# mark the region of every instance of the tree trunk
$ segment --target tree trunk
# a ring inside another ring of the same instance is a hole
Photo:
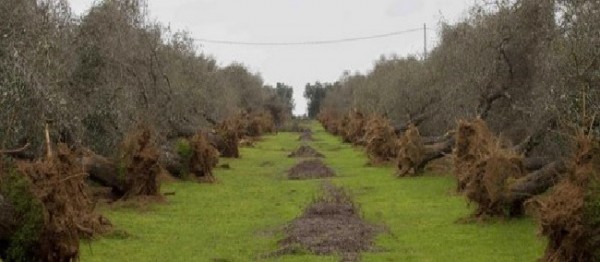
[[[559,160],[546,165],[542,168],[523,177],[511,184],[507,192],[508,196],[507,198],[513,207],[521,207],[526,200],[532,197],[543,193],[558,183],[563,177],[567,170],[567,166],[563,160]]]
[[[425,145],[425,152],[424,156],[421,160],[416,166],[417,170],[422,170],[428,163],[432,161],[443,157],[448,154],[452,152],[452,149],[455,143],[454,137],[448,137],[443,141],[439,142],[429,145]]]
[[[404,158],[400,155],[397,164],[398,170],[397,176],[405,176],[416,175],[420,174],[428,163],[432,161],[443,157],[447,154],[451,153],[453,147],[455,143],[455,140],[453,136],[445,136],[445,140],[433,144],[425,145],[424,150],[421,157],[418,157],[416,161],[414,159]]]
[[[104,157],[97,155],[90,155],[82,158],[82,163],[85,172],[89,174],[89,178],[93,181],[103,186],[110,187],[115,195],[121,196],[125,193],[123,181],[118,177],[119,171],[116,165],[112,162]]]

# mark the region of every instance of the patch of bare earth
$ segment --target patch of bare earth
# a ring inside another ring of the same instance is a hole
[[[288,179],[295,180],[313,179],[334,177],[335,173],[332,169],[326,166],[321,160],[317,159],[313,159],[307,160],[301,162],[292,168],[288,172]]]
[[[319,152],[315,149],[307,145],[303,145],[288,155],[288,157],[293,158],[312,157],[318,157],[320,158],[325,156]]]
[[[280,249],[274,254],[279,255],[294,254],[308,252],[318,255],[341,255],[341,261],[359,261],[361,252],[375,251],[374,244],[374,237],[382,231],[381,227],[367,223],[361,217],[358,206],[354,203],[350,194],[342,188],[336,187],[330,183],[325,183],[323,188],[324,194],[313,201],[304,211],[302,215],[290,222],[285,228],[286,237],[279,242]]]

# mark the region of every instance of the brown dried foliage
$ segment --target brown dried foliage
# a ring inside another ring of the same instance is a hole
[[[397,160],[398,176],[412,176],[416,175],[418,171],[417,167],[423,158],[425,154],[425,146],[421,138],[419,131],[415,125],[410,124],[407,129],[400,138],[398,144],[398,156]]]
[[[318,119],[324,127],[326,131],[334,135],[338,135],[340,134],[340,130],[339,125],[340,125],[339,118],[336,113],[335,114],[332,110],[325,108],[318,114]]]
[[[563,261],[600,261],[600,142],[587,135],[579,134],[577,138],[577,150],[569,166],[568,177],[556,186],[549,194],[531,202],[536,208],[536,215],[541,227],[541,234],[548,237],[549,241],[542,261],[556,262]]]
[[[214,178],[211,171],[215,168],[218,163],[218,158],[219,154],[217,150],[210,144],[205,133],[199,132],[190,139],[190,145],[192,153],[189,164],[189,171],[197,178],[204,182],[214,182]]]
[[[138,196],[160,196],[160,182],[159,177],[161,170],[159,162],[160,152],[158,148],[154,133],[147,125],[141,124],[133,131],[125,137],[122,147],[121,163],[125,170],[124,179],[125,192],[123,199],[129,199]]]
[[[90,238],[97,234],[107,232],[111,227],[110,221],[94,212],[95,207],[84,179],[88,175],[83,172],[83,167],[66,144],[59,144],[56,151],[50,158],[43,161],[31,162],[17,162],[17,171],[27,178],[31,186],[30,190],[43,207],[43,225],[39,241],[37,256],[41,261],[64,261],[77,260],[79,256],[79,237]]]
[[[217,146],[221,156],[228,158],[239,158],[239,150],[238,146],[240,138],[239,135],[240,132],[236,129],[235,124],[232,120],[226,120],[221,123],[215,128],[217,134],[222,140]]]
[[[342,135],[344,142],[351,143],[357,145],[365,145],[364,137],[365,133],[365,125],[367,121],[365,116],[361,112],[353,110],[347,115],[347,121],[345,125],[345,129],[343,130]]]
[[[491,143],[490,139],[493,137],[487,126],[483,120],[478,118],[470,122],[463,120],[459,121],[455,139],[456,143],[454,150],[454,173],[457,180],[457,191],[460,192],[464,191],[470,177],[468,176],[472,169],[476,168],[475,165],[479,156],[486,155],[488,154],[488,150]]]
[[[469,201],[477,204],[477,208],[474,214],[475,217],[508,217],[522,214],[522,208],[520,203],[512,203],[507,192],[508,187],[512,181],[526,175],[526,172],[522,162],[522,157],[511,150],[503,148],[497,144],[492,144],[493,148],[490,150],[490,154],[477,160],[474,168],[470,169],[470,173],[466,174],[468,182],[465,187],[465,193]]]
[[[367,122],[365,136],[366,150],[371,162],[375,164],[392,160],[397,157],[398,147],[398,139],[392,126],[388,119],[380,116],[372,116]]]
[[[248,115],[248,122],[247,127],[246,134],[251,137],[257,137],[261,136],[266,133],[271,133],[275,132],[275,124],[273,119],[271,115],[267,113],[262,112],[256,113]]]
[[[471,122],[460,121],[455,152],[456,156],[456,170],[459,181],[459,187],[463,189],[469,201],[478,205],[473,215],[478,218],[499,216],[506,217],[522,214],[520,203],[512,203],[507,192],[509,184],[516,179],[527,175],[523,164],[522,156],[518,154],[512,149],[503,147],[500,139],[492,135],[484,121],[479,118]]]

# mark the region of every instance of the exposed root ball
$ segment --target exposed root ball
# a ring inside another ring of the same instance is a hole
[[[421,161],[424,157],[425,153],[425,146],[421,138],[421,136],[417,128],[413,124],[409,124],[408,128],[400,138],[398,145],[399,150],[398,151],[397,165],[398,169],[398,175],[401,176],[415,175],[417,172],[417,166]]]
[[[346,127],[342,135],[344,142],[351,143],[358,145],[364,145],[365,143],[364,139],[366,119],[363,114],[353,109],[349,114],[347,118],[347,122]]]
[[[549,194],[533,202],[537,208],[537,217],[541,226],[541,234],[548,237],[549,241],[542,261],[575,261],[579,262],[588,261],[600,261],[600,142],[580,133],[578,137],[578,145],[577,152],[570,165],[568,177],[554,188]]]
[[[394,129],[389,120],[379,116],[373,116],[368,122],[366,127],[365,138],[367,153],[372,163],[377,163],[389,161],[397,157],[397,149],[398,151],[397,138]]]
[[[195,176],[203,181],[210,182],[215,181],[211,171],[215,168],[218,163],[218,152],[209,142],[205,134],[201,132],[194,136],[190,139],[191,153],[191,157],[189,163],[189,172]]]
[[[140,125],[137,129],[130,133],[124,140],[121,158],[121,163],[125,170],[124,178],[125,182],[125,193],[123,198],[126,199],[137,196],[156,196],[160,194],[160,182],[158,178],[161,170],[159,162],[160,152],[157,146],[153,131],[146,125]]]
[[[324,157],[324,155],[318,152],[318,151],[311,147],[307,145],[303,145],[301,146],[293,152],[288,155],[288,157],[301,157],[299,158],[308,157]]]
[[[487,126],[480,118],[470,122],[461,121],[459,125],[455,155],[456,172],[460,189],[464,191],[469,201],[476,204],[477,208],[474,214],[475,217],[488,217],[495,216],[508,217],[522,214],[521,202],[513,203],[508,192],[509,186],[511,182],[527,174],[522,162],[522,157],[510,148],[504,148],[500,139],[492,135]]]
[[[505,217],[516,216],[522,214],[521,202],[513,204],[507,194],[507,190],[510,182],[525,175],[525,170],[523,166],[521,157],[507,149],[498,148],[489,155],[479,160],[475,166],[468,175],[468,182],[465,188],[465,193],[470,202],[477,203],[477,208],[474,214],[475,217],[491,217],[496,216]]]
[[[14,238],[9,249],[9,260],[29,259],[43,261],[76,261],[79,256],[79,236],[90,238],[94,235],[108,231],[112,226],[108,220],[94,212],[94,206],[84,180],[86,175],[81,164],[67,146],[60,143],[50,158],[43,161],[33,162],[17,162],[16,172],[12,176],[12,188],[8,189],[2,187],[2,191],[15,189],[19,187],[30,192],[30,196],[23,190],[20,195],[10,194],[13,198],[18,225],[14,234],[22,236]],[[30,238],[34,242],[22,242],[22,237]],[[29,246],[18,246],[24,244]],[[26,207],[23,203],[28,203]]]
[[[239,158],[239,150],[238,146],[242,131],[238,130],[238,125],[235,119],[227,119],[215,126],[215,133],[216,138],[210,140],[218,140],[216,141],[211,141],[214,146],[216,147],[219,152],[221,157],[232,158]]]
[[[341,133],[340,128],[339,114],[330,109],[326,108],[324,108],[319,114],[317,118],[321,123],[324,127],[326,131],[334,135],[338,135]]]
[[[324,194],[320,197],[314,200],[304,211],[302,215],[291,222],[285,229],[286,237],[278,243],[282,248],[276,253],[281,255],[286,254],[291,254],[305,250],[318,255],[326,255],[341,254],[343,257],[343,261],[357,261],[361,252],[373,250],[373,244],[375,235],[380,231],[378,227],[372,225],[366,222],[361,219],[359,209],[352,199],[349,193],[339,188],[327,183],[324,187]]]
[[[488,155],[488,151],[491,141],[492,135],[484,121],[478,118],[470,122],[461,119],[458,124],[458,129],[456,133],[456,144],[454,148],[454,172],[457,179],[457,191],[460,192],[464,191],[470,177],[468,174],[473,173],[472,169],[475,169],[477,160],[480,156]]]
[[[275,132],[275,125],[272,117],[269,113],[259,112],[261,113],[256,113],[248,115],[248,123],[247,127],[246,134],[251,137],[258,137],[266,133],[271,133]]]
[[[312,179],[324,178],[331,177],[335,176],[335,172],[324,164],[321,160],[317,159],[307,160],[303,161],[292,168],[288,172],[288,178],[293,180]]]

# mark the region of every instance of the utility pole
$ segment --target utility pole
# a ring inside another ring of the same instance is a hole
[[[424,49],[423,58],[424,60],[427,59],[428,54],[427,45],[427,26],[425,22],[424,24],[424,29],[423,27],[424,33]]]

